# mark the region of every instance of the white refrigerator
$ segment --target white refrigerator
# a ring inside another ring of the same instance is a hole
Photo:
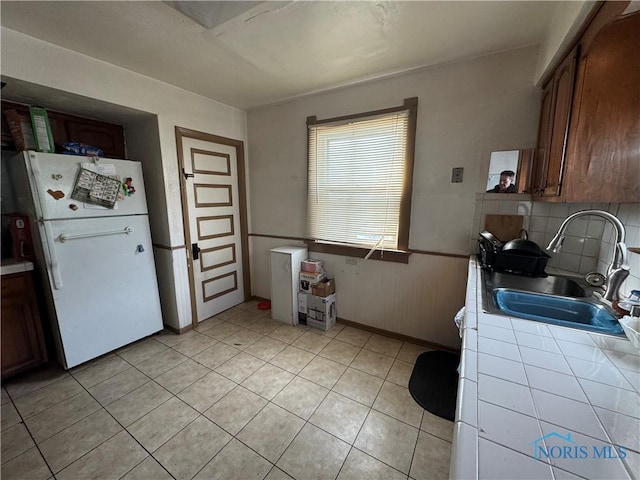
[[[141,164],[135,161],[82,157],[67,155],[22,152],[7,165],[12,181],[17,206],[30,217],[36,260],[42,276],[58,359],[63,366],[68,369],[159,331],[163,327]],[[114,175],[128,186],[124,189],[109,179]],[[87,177],[95,181],[89,190],[86,183]],[[81,168],[84,176],[79,178]],[[113,206],[114,193],[117,199]]]

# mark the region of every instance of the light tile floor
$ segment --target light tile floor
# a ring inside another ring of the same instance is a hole
[[[448,478],[453,423],[431,415],[414,402],[406,388],[416,357],[427,348],[338,324],[327,332],[302,326],[292,327],[274,321],[256,308],[257,302],[247,302],[201,323],[195,330],[179,336],[165,331],[66,372],[51,366],[2,386],[1,478],[8,479],[213,479],[417,479]]]

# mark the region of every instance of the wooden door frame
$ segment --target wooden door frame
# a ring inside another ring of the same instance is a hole
[[[244,141],[232,139],[189,129],[183,127],[175,126],[176,143],[178,162],[183,220],[183,226],[186,244],[187,265],[189,270],[189,282],[191,301],[192,320],[191,325],[195,328],[198,324],[198,320],[193,261],[191,251],[192,242],[190,228],[190,220],[187,196],[187,182],[183,174],[185,165],[183,150],[183,138],[187,138],[206,141],[230,146],[235,148],[237,165],[240,226],[240,235],[241,239],[244,301],[248,300],[251,296],[248,242],[248,222],[246,194],[246,181],[244,159]]]

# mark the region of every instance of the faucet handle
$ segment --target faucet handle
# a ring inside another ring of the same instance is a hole
[[[598,272],[589,272],[584,277],[586,282],[590,285],[596,287],[602,287],[606,282],[606,277],[602,274]]]

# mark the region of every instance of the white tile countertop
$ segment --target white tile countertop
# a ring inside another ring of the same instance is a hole
[[[640,353],[627,339],[482,312],[481,271],[472,256],[469,269],[464,320],[461,329],[463,340],[450,478],[455,479],[640,479]]]
[[[34,266],[32,262],[28,261],[20,261],[12,259],[6,259],[1,261],[0,268],[0,275],[7,275],[11,274],[24,272],[33,270]]]

